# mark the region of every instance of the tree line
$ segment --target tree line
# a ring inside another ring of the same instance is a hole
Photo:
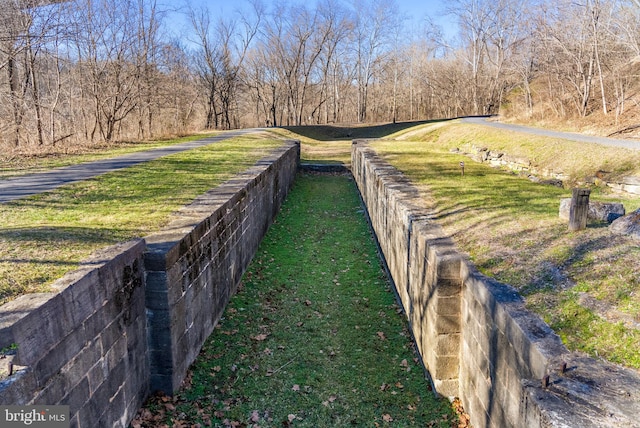
[[[319,0],[316,4],[276,2],[268,6],[258,0],[248,0],[238,13],[221,14],[187,4],[178,11],[170,11],[157,0],[4,0],[0,12],[0,123],[0,145],[10,148],[56,147],[181,134],[199,129],[226,129],[242,127],[419,120],[470,115],[503,113],[528,117],[582,118],[597,113],[617,121],[640,100],[635,92],[640,56],[640,3],[635,0],[454,0],[444,2],[444,12],[456,26],[455,31],[441,28],[429,16],[413,27],[393,0]],[[187,36],[179,38],[169,31],[178,12],[189,22]]]

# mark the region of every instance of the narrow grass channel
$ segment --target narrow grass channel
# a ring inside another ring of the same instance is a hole
[[[448,400],[435,398],[418,360],[407,325],[384,273],[353,182],[348,176],[309,175],[301,172],[276,221],[267,234],[245,276],[238,292],[232,299],[221,322],[205,344],[182,389],[174,397],[156,396],[150,399],[132,423],[132,427],[151,426],[337,427],[344,426],[397,426],[444,427],[458,426],[457,416]]]

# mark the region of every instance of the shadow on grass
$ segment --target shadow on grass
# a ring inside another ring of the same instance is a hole
[[[382,138],[399,131],[420,125],[439,122],[444,120],[438,120],[416,121],[391,123],[376,125],[359,126],[349,125],[342,126],[338,125],[319,125],[293,126],[281,127],[300,135],[320,141],[325,141],[348,140],[368,138]]]

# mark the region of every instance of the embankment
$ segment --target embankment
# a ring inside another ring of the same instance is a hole
[[[0,308],[0,349],[10,345],[18,351],[10,357],[11,373],[0,377],[0,405],[69,405],[71,427],[127,426],[147,396],[158,389],[170,393],[179,387],[189,366],[216,324],[294,180],[300,157],[300,143],[289,142],[249,170],[207,193],[177,213],[166,229],[145,238],[108,248],[84,263],[81,268],[65,276],[54,284],[54,292],[22,296]]]
[[[637,417],[640,411],[640,376],[634,371],[568,351],[559,338],[538,316],[526,310],[522,299],[515,289],[480,274],[446,235],[427,210],[421,207],[418,191],[400,172],[379,158],[365,141],[355,141],[352,147],[352,171],[360,191],[400,300],[404,308],[424,363],[432,378],[436,389],[442,395],[460,398],[475,427],[605,427],[640,426]]]

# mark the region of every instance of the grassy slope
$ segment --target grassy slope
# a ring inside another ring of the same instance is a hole
[[[108,158],[136,152],[145,151],[212,136],[218,133],[203,133],[182,138],[134,142],[119,142],[108,145],[75,148],[75,152],[61,151],[55,151],[56,147],[45,147],[52,152],[17,155],[13,153],[4,154],[0,153],[0,179],[38,172],[50,169]]]
[[[228,140],[197,149],[165,157],[79,183],[62,187],[57,190],[36,196],[0,205],[0,303],[23,293],[46,291],[51,283],[75,267],[97,249],[147,234],[160,228],[167,223],[172,212],[189,203],[196,197],[250,166],[270,149],[280,144],[278,140],[255,137],[245,137]]]
[[[389,141],[372,144],[392,164],[406,173],[420,188],[440,222],[482,272],[519,289],[526,299],[528,306],[539,313],[561,336],[569,348],[581,350],[635,368],[640,368],[640,333],[637,324],[640,319],[640,249],[635,241],[610,234],[605,225],[592,225],[585,231],[569,233],[565,222],[558,218],[559,198],[571,196],[570,190],[535,184],[524,178],[474,162],[460,155],[450,153],[450,149],[465,144],[473,144],[533,159],[541,166],[562,167],[571,177],[582,177],[605,167],[614,174],[623,175],[635,170],[629,166],[629,161],[638,158],[637,153],[607,148],[576,146],[569,142],[527,136],[475,126],[448,124],[427,126],[420,132],[413,131],[404,141]],[[628,212],[640,208],[640,198],[622,198],[596,191],[594,195],[597,199],[622,201]],[[460,175],[459,161],[466,161],[465,177]]]

